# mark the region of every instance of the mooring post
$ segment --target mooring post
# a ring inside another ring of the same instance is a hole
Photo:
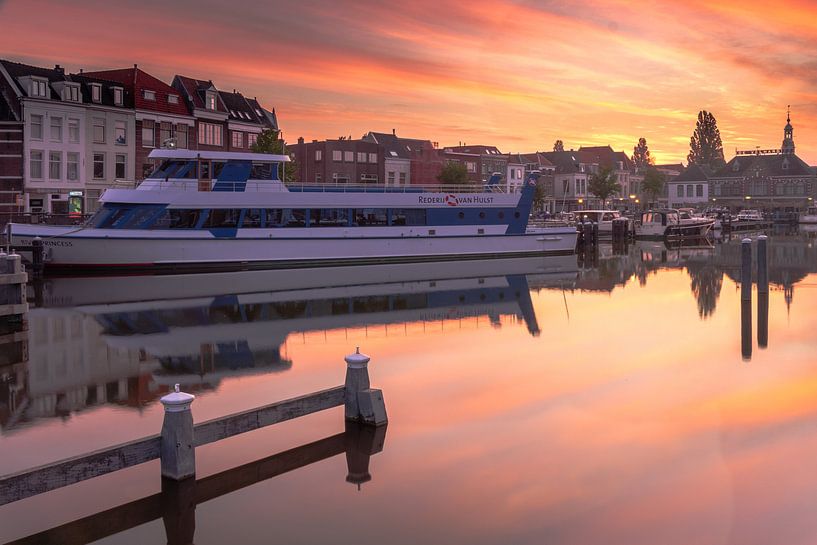
[[[763,349],[767,348],[768,344],[768,326],[769,320],[768,316],[769,312],[769,293],[758,293],[757,311],[758,319],[757,332],[757,338],[758,348]]]
[[[751,304],[751,300],[741,301],[741,353],[743,361],[750,361],[752,356],[752,325]]]
[[[767,245],[768,237],[765,235],[759,235],[757,241],[757,281],[758,293],[768,293],[769,289],[768,274]]]
[[[751,239],[745,237],[741,242],[741,300],[746,301],[751,301],[752,277],[752,260]]]
[[[368,371],[369,356],[360,353],[358,346],[354,354],[346,356],[347,370],[345,384],[345,419],[359,421],[377,426],[388,423],[382,391],[378,389],[371,389]]]
[[[161,398],[165,411],[161,435],[161,444],[160,451],[162,476],[174,480],[181,480],[195,475],[195,452],[193,438],[193,421],[190,407],[195,398],[192,394],[184,393],[179,390],[179,384],[175,384],[175,391]]]
[[[39,278],[42,276],[44,268],[44,251],[43,242],[40,237],[35,237],[32,241],[32,258],[33,274],[35,278]]]

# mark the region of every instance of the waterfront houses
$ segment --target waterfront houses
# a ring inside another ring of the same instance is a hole
[[[692,164],[682,172],[667,182],[667,187],[668,207],[673,208],[685,207],[702,208],[706,207],[709,201],[709,178],[712,172],[705,166],[701,166]]]
[[[469,175],[469,181],[477,183],[486,183],[494,173],[499,173],[506,177],[509,158],[495,146],[485,145],[459,145],[444,148],[442,154],[445,161],[459,162],[465,165]]]
[[[549,152],[542,153],[548,161],[554,165],[553,184],[553,194],[556,212],[565,212],[583,209],[593,208],[599,205],[600,200],[591,195],[588,190],[589,175],[598,171],[599,166],[592,154],[579,151],[570,150],[571,151]]]
[[[0,224],[4,223],[5,219],[14,213],[20,212],[23,208],[23,190],[24,148],[23,144],[24,126],[22,115],[11,106],[15,103],[10,88],[0,85]]]
[[[228,151],[249,151],[256,142],[258,136],[265,130],[279,131],[276,113],[263,108],[256,98],[249,98],[234,89],[232,92],[220,91],[219,95],[229,114],[227,121],[227,128],[229,136],[226,141]]]
[[[442,169],[443,161],[439,155],[436,144],[428,140],[398,137],[394,128],[391,133],[368,132],[361,140],[375,143],[381,146],[384,163],[385,181],[386,185],[435,185],[439,183],[437,179]]]
[[[297,170],[295,180],[305,183],[360,184],[383,183],[385,166],[382,147],[373,142],[343,138],[332,140],[305,142],[303,138],[299,138],[296,145],[288,145],[288,152],[294,156]]]

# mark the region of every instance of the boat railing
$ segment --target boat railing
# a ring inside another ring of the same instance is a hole
[[[396,186],[372,183],[364,184],[287,182],[283,184],[275,180],[250,180],[242,182],[232,182],[213,180],[181,179],[146,179],[140,183],[124,180],[116,180],[111,187],[115,189],[132,189],[138,185],[140,189],[187,191],[263,192],[295,192],[370,193],[514,193],[521,190],[516,185],[508,188],[504,185],[472,184],[443,184],[425,185],[415,184]]]

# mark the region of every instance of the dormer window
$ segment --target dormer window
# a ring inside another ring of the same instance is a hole
[[[740,165],[738,161],[736,160],[733,165],[732,169],[734,172],[738,172],[740,169]]]
[[[33,97],[48,98],[48,88],[47,81],[38,79],[31,79],[31,88],[30,95]]]
[[[122,106],[123,104],[123,89],[118,87],[114,87],[113,90],[114,104],[117,106]]]
[[[155,101],[156,99],[156,95],[155,91],[149,90],[143,90],[143,98],[146,100]]]
[[[62,96],[64,101],[80,102],[80,98],[79,87],[74,85],[66,85],[63,89]]]
[[[209,92],[209,90],[206,94],[206,109],[211,110],[216,110],[216,96],[214,92]]]
[[[178,104],[178,95],[177,95],[172,94],[168,95],[168,103],[171,104]]]
[[[91,84],[91,98],[92,102],[96,103],[100,103],[102,100],[101,93],[102,95],[102,89],[100,84]]]
[[[263,117],[261,110],[256,108],[255,110],[256,114],[260,117]]]

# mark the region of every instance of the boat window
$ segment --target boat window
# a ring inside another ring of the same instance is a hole
[[[282,225],[285,227],[306,227],[306,209],[283,209],[283,218]]]
[[[349,213],[347,209],[310,209],[310,227],[343,227],[348,226]]]
[[[651,213],[645,213],[642,218],[642,223],[651,223],[653,214]]]
[[[212,165],[212,177],[213,179],[217,179],[220,175],[224,167],[225,163],[223,162],[213,162]]]
[[[176,160],[166,160],[161,163],[147,178],[165,178],[170,176],[170,173],[175,172],[180,166],[181,162]]]
[[[387,209],[368,208],[366,209],[355,209],[353,215],[355,224],[359,226],[383,226],[388,225],[388,220]]]
[[[186,209],[167,209],[148,227],[151,229],[191,229],[197,226],[202,210],[196,209],[184,210]]]
[[[130,206],[131,207],[119,207],[113,210],[113,212],[101,219],[95,227],[100,228],[118,228],[122,226],[126,217],[128,216],[130,212],[134,210],[134,207]]]
[[[206,229],[219,228],[236,228],[238,225],[241,209],[211,209],[202,227]]]
[[[607,212],[608,213],[604,213],[602,217],[602,221],[611,221],[617,217],[618,215],[613,213]]]
[[[654,223],[662,223],[662,215],[660,214],[653,214],[652,221]]]
[[[261,219],[261,209],[248,209],[245,214],[242,224],[242,228],[259,228],[262,226]]]
[[[143,223],[154,215],[163,205],[158,206],[143,206],[138,208],[131,214],[126,223],[122,225],[122,228],[131,229],[140,227]]]
[[[273,179],[273,164],[269,163],[254,163],[251,170],[250,179],[259,180],[269,180]]]
[[[427,224],[426,209],[391,209],[391,225],[419,226],[423,226]]]
[[[199,178],[203,180],[209,180],[211,175],[210,163],[206,161],[199,162]]]

